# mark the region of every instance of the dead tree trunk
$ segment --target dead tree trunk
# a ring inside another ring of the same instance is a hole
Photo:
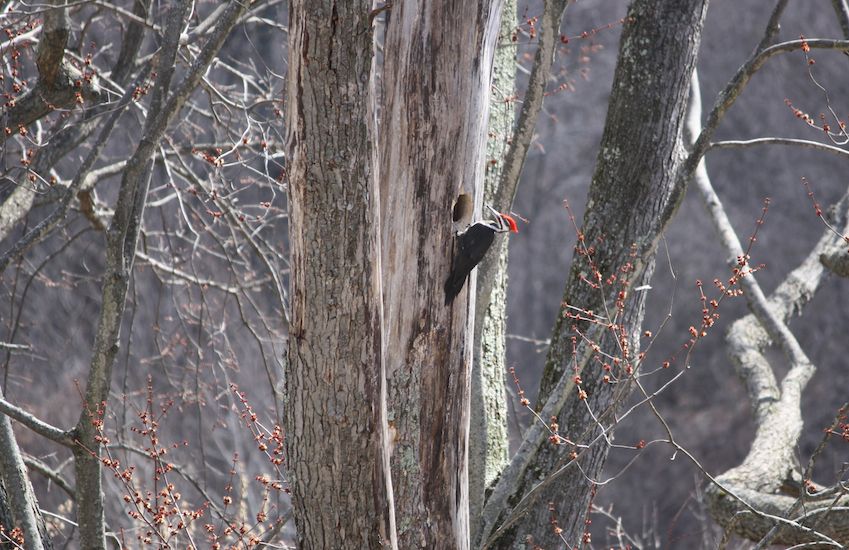
[[[389,421],[394,447],[391,461],[400,548],[468,548],[468,433],[472,331],[470,311],[474,309],[474,280],[451,306],[446,306],[443,285],[449,272],[453,244],[452,205],[461,191],[472,196],[480,213],[490,76],[501,7],[501,1],[421,0],[394,3],[385,38],[384,101],[380,131],[380,169],[387,364]]]
[[[484,283],[477,286],[474,328],[474,348],[471,387],[471,405],[469,463],[470,539],[476,541],[486,489],[509,462],[508,418],[506,388],[507,276],[508,239],[500,238],[477,269],[480,284],[487,264],[492,264],[494,273],[491,278],[490,291],[483,297],[482,292]],[[517,26],[517,0],[505,0],[493,69],[484,190],[484,203],[492,205],[504,166],[503,159],[510,147],[515,121],[515,102],[509,99],[514,93],[516,86],[516,62],[517,45],[511,38]],[[498,211],[507,211],[498,205],[494,205]]]

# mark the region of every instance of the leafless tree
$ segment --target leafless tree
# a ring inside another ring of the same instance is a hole
[[[817,452],[804,465],[795,448],[802,432],[800,395],[816,371],[787,323],[810,300],[827,270],[846,276],[847,199],[817,210],[825,222],[822,240],[769,298],[758,285],[759,268],[729,222],[704,160],[713,149],[800,146],[845,157],[846,131],[834,107],[821,120],[789,107],[826,141],[767,137],[746,142],[715,139],[726,113],[762,67],[789,52],[849,51],[848,40],[807,38],[778,43],[776,34],[788,1],[777,0],[758,45],[703,117],[696,69],[707,0],[632,0],[625,17],[602,139],[582,221],[572,218],[577,239],[535,403],[505,364],[507,239],[499,238],[457,299],[447,307],[443,290],[459,230],[484,215],[483,204],[510,211],[552,81],[557,53],[570,40],[560,32],[568,1],[546,0],[526,10],[513,0],[484,2],[335,0],[231,1],[51,1],[40,4],[0,0],[3,109],[0,197],[0,274],[7,305],[0,309],[4,363],[0,424],[0,544],[24,548],[191,547],[413,548],[581,547],[591,545],[590,513],[609,518],[622,544],[644,544],[594,499],[611,449],[626,449],[638,458],[646,446],[664,446],[692,463],[704,481],[704,505],[721,529],[758,544],[845,546],[849,541],[845,475],[829,487],[812,482]],[[685,373],[692,349],[705,346],[725,299],[746,300],[752,314],[735,322],[725,341],[746,388],[757,427],[750,453],[741,465],[715,476],[678,438],[655,403]],[[699,288],[703,310],[676,358],[665,361],[650,354],[655,338],[643,325],[658,248],[689,187],[698,192],[727,254],[728,278]],[[637,410],[649,410],[664,436],[648,441],[615,441],[617,426]],[[534,419],[509,454],[507,389]],[[781,382],[767,347],[783,351],[791,367]],[[845,408],[823,440],[849,437]],[[843,33],[849,33],[849,8],[833,1]],[[517,66],[527,74],[518,91]],[[531,55],[517,65],[517,50]]]
[[[348,228],[332,245],[350,248],[345,239],[380,247],[383,265],[369,264],[368,277],[356,279],[376,286],[382,275],[383,320],[351,326],[349,319],[320,319],[322,329],[298,333],[315,350],[328,328],[347,339],[373,342],[367,394],[381,397],[380,405],[365,408],[377,455],[370,473],[380,543],[407,548],[411,541],[465,547],[514,547],[531,541],[544,546],[566,543],[571,547],[589,542],[585,522],[626,399],[634,391],[643,395],[641,404],[652,408],[652,396],[640,380],[649,374],[643,364],[643,308],[658,242],[675,213],[690,179],[702,180],[699,166],[724,113],[743,89],[750,76],[773,55],[802,47],[802,42],[771,45],[785,2],[779,2],[756,54],[732,79],[700,132],[691,124],[692,143],[683,142],[689,91],[707,2],[633,2],[625,19],[617,69],[600,152],[582,226],[578,228],[578,252],[554,330],[536,415],[540,421],[527,430],[517,454],[505,466],[503,447],[489,444],[489,433],[499,431],[499,419],[492,423],[485,417],[502,415],[496,406],[487,405],[488,383],[498,388],[504,380],[484,375],[482,351],[477,352],[471,394],[466,379],[468,367],[455,368],[449,352],[439,352],[458,326],[464,326],[466,317],[441,318],[438,276],[429,275],[432,266],[451,257],[445,235],[456,230],[449,217],[456,195],[453,179],[442,181],[454,159],[442,161],[437,152],[447,148],[463,159],[479,159],[480,143],[451,133],[454,119],[441,121],[442,87],[417,73],[412,82],[423,83],[403,90],[405,110],[393,109],[401,82],[407,83],[404,65],[395,65],[395,55],[433,67],[433,79],[451,75],[458,64],[442,69],[440,50],[424,26],[420,35],[409,14],[415,12],[420,20],[447,29],[459,18],[478,39],[483,35],[474,25],[491,20],[487,10],[462,16],[439,3],[426,9],[385,5],[371,13],[384,18],[386,40],[375,72],[367,73],[364,60],[343,64],[366,72],[371,78],[380,75],[369,110],[379,113],[377,125],[362,121],[358,131],[367,133],[376,145],[358,158],[373,160],[363,181],[392,184],[376,188],[363,184],[360,197],[372,200],[379,193],[381,212],[361,218],[366,225],[379,215],[382,235],[360,224],[367,237]],[[542,100],[565,3],[546,2],[533,30],[540,37],[527,93],[488,201],[509,209]],[[827,521],[820,530],[807,527],[786,512],[759,508],[742,494],[705,473],[712,483],[707,496],[752,513],[752,523],[780,526],[798,538],[832,544],[841,539]],[[446,438],[446,432],[427,423],[447,412],[465,424],[466,400],[473,396],[478,451],[474,455],[470,505],[475,515],[464,519],[466,500],[463,455],[459,462],[453,449],[465,449],[468,435],[461,430]],[[482,328],[491,305],[498,254],[493,254],[480,268],[482,279],[474,300],[461,306],[476,311],[477,336],[487,342]],[[748,265],[742,248],[736,255],[728,295],[746,294],[757,313],[757,294],[751,289],[757,268]],[[436,509],[424,499],[413,518],[404,518],[409,495],[422,491],[441,496]],[[462,60],[467,54],[488,59],[490,43],[466,40],[452,52]],[[312,511],[304,510],[295,519],[307,528],[320,509],[331,508],[331,481]],[[336,302],[305,300],[302,318],[319,319]],[[331,52],[343,52],[342,41],[331,34],[309,33],[327,39],[304,54],[305,63],[322,46]],[[727,510],[718,516],[733,517],[736,532],[758,539],[766,534]],[[480,174],[461,169],[463,190],[477,197],[483,184]],[[325,372],[334,380],[320,358],[290,367],[290,378],[306,371]],[[319,406],[312,423],[331,421],[325,403],[340,387],[325,386],[327,397],[316,400]],[[297,134],[293,140],[294,152],[316,160],[325,154],[326,144],[311,152]],[[714,324],[708,309],[700,329],[693,328],[688,348],[697,345]],[[432,213],[400,199],[410,193],[438,202]],[[843,525],[840,501],[835,500],[817,512]],[[452,520],[435,534],[416,525],[425,517],[434,525],[447,513]],[[316,24],[334,31],[333,1]],[[405,264],[400,258],[425,247],[431,254]],[[844,48],[844,42],[807,41],[809,47]],[[421,105],[435,105],[425,123],[416,116]],[[417,386],[417,377],[435,376],[443,383]],[[663,442],[686,454],[670,432]],[[339,157],[317,164],[338,171]],[[426,433],[440,444],[441,455],[421,436]],[[417,147],[403,145],[415,127]],[[440,483],[422,473],[451,474]],[[315,473],[301,491],[317,489]],[[290,93],[298,95],[304,88],[290,80]],[[302,185],[314,187],[316,180],[301,174]],[[404,31],[404,42],[392,42],[393,32]],[[413,316],[399,324],[396,309]],[[351,141],[340,156],[351,162]],[[784,465],[791,453],[770,458]],[[392,394],[404,388],[402,407]],[[323,295],[345,295],[322,286]],[[791,451],[799,431],[788,434]],[[358,371],[346,365],[335,366],[350,374]],[[453,499],[439,492],[453,486]],[[337,217],[314,211],[323,221]],[[289,452],[306,453],[293,442]],[[406,378],[395,379],[399,363]],[[337,530],[335,544],[347,545]],[[467,98],[466,91],[455,91],[455,98]],[[294,279],[309,290],[309,280]],[[345,201],[329,202],[332,211]],[[335,266],[330,272],[354,272]],[[305,420],[289,430],[304,429]],[[338,438],[321,445],[339,445]],[[465,109],[450,111],[457,118]],[[384,391],[388,410],[382,411]]]
[[[286,253],[272,236],[284,227],[280,157],[281,81],[264,42],[285,28],[278,2],[167,2],[69,2],[53,0],[47,3],[3,2],[0,7],[3,29],[3,199],[0,216],[2,282],[9,298],[4,318],[3,438],[4,540],[30,548],[51,547],[51,539],[77,539],[80,548],[106,548],[108,538],[121,545],[195,546],[207,542],[253,546],[281,528],[286,511],[279,462],[265,460],[262,450],[275,452],[277,412],[263,425],[250,412],[253,406],[279,408],[279,363],[286,326]],[[56,511],[42,518],[24,464],[64,491],[41,494]],[[22,453],[10,420],[15,420],[50,443],[31,442]],[[266,390],[238,392],[237,382],[267,378]],[[50,343],[47,321],[65,325],[65,341]],[[182,417],[182,427],[164,436],[160,425],[166,417]],[[180,457],[165,457],[182,439],[196,447]],[[264,465],[268,474],[255,480],[247,476],[248,467]],[[240,371],[247,358],[252,375],[244,378]],[[227,37],[241,35],[239,46]],[[37,383],[38,391],[21,391]]]

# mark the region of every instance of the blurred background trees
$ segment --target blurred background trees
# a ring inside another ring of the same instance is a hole
[[[31,478],[50,535],[60,547],[66,539],[83,548],[103,547],[105,534],[127,546],[204,544],[207,538],[228,545],[268,536],[282,525],[284,492],[272,441],[263,453],[254,437],[272,437],[280,418],[281,363],[286,334],[287,253],[284,247],[285,209],[280,131],[285,18],[279,2],[177,2],[162,4],[140,0],[126,3],[3,3],[3,115],[2,248],[4,393],[9,415],[29,411],[52,429],[17,431],[17,443],[31,472],[42,472]],[[2,475],[15,521],[5,527],[28,525],[9,463]],[[38,548],[32,528],[26,527],[24,547]],[[246,403],[263,412],[260,419],[245,413]],[[16,439],[8,437],[4,454],[12,455]]]
[[[153,3],[146,1],[31,4],[1,1],[3,120],[0,222],[2,402],[2,523],[7,544],[25,537],[23,547],[176,546],[283,546],[295,540],[288,480],[283,469],[284,422],[288,409],[283,376],[290,333],[288,187],[284,122],[289,15],[282,1]],[[582,470],[583,500],[577,512],[558,508],[575,483],[514,509],[533,483],[518,488],[494,516],[496,523],[510,517],[525,529],[490,543],[507,547],[533,539],[544,548],[590,540],[597,546],[714,548],[733,533],[782,545],[805,530],[773,531],[774,518],[744,513],[736,494],[762,512],[796,518],[814,509],[846,507],[845,393],[849,383],[844,361],[847,295],[840,269],[846,205],[829,210],[845,194],[845,152],[797,145],[709,143],[775,137],[811,140],[844,151],[845,43],[819,44],[816,38],[843,39],[849,28],[844,2],[715,2],[708,8],[695,63],[704,116],[679,81],[674,111],[691,118],[667,137],[669,169],[680,163],[697,175],[656,245],[660,255],[650,280],[633,283],[627,299],[645,300],[645,322],[631,324],[633,350],[650,348],[629,383],[636,392],[616,394],[621,419],[590,417],[589,428],[616,423],[614,436],[593,440],[607,458],[603,471]],[[533,427],[548,438],[551,418],[532,416],[551,341],[572,369],[570,322],[551,340],[555,319],[562,319],[564,283],[595,274],[562,202],[568,199],[578,225],[584,227],[589,186],[604,167],[598,148],[606,125],[620,33],[640,33],[641,20],[618,0],[575,2],[508,2],[494,50],[498,79],[489,90],[493,114],[502,109],[502,127],[490,122],[484,174],[476,174],[472,155],[454,165],[421,156],[418,183],[443,182],[432,206],[416,211],[437,233],[410,232],[446,243],[449,227],[435,213],[462,189],[502,209],[510,208],[528,220],[510,243],[508,284],[498,283],[497,265],[482,268],[476,296],[455,319],[482,344],[458,352],[469,369],[451,395],[471,417],[469,474],[470,533],[475,545],[492,484]],[[405,112],[421,102],[392,88],[405,44],[403,7],[379,6],[359,23],[374,31],[377,136],[381,198],[391,189],[393,147],[435,147],[449,134],[404,132],[383,118],[387,105]],[[405,486],[402,451],[417,452],[391,423],[411,402],[389,362],[386,431],[393,439],[393,486],[411,511],[429,499]],[[755,274],[737,279],[738,288],[755,279],[772,305],[728,297],[702,338],[703,306],[696,280],[711,300],[714,277],[729,285],[731,265]],[[711,106],[754,52],[787,40],[795,42],[760,67],[716,127],[711,127]],[[557,28],[552,68],[542,71],[539,113],[517,121],[521,132],[511,133],[525,104],[533,105],[534,55],[551,25]],[[426,409],[432,430],[463,444],[463,426],[448,425],[444,400]],[[567,464],[578,436],[559,413],[559,465]],[[402,229],[398,208],[381,212],[383,238]],[[637,119],[610,136],[646,145]],[[477,43],[455,35],[454,57],[482,55]],[[414,300],[433,301],[434,326],[439,326],[440,283]],[[740,246],[716,213],[705,210],[713,189]],[[613,211],[586,246],[613,237]],[[455,34],[485,24],[468,14],[452,22]],[[847,523],[839,514],[836,525],[819,522],[811,528],[837,537]],[[744,266],[737,265],[735,246],[745,251],[757,226],[757,237]],[[755,441],[775,442],[783,451],[758,456]],[[658,63],[635,68],[647,79],[664,74]],[[623,103],[623,117],[660,106]],[[808,190],[837,232],[817,220]],[[543,395],[556,385],[562,373],[548,369]],[[383,292],[405,293],[405,279],[386,284]],[[415,310],[389,312],[388,301],[382,315],[399,320]],[[446,105],[446,99],[423,85],[424,96]],[[706,171],[686,163],[706,153]],[[522,408],[512,367],[530,405]],[[481,105],[459,114],[479,121]],[[757,225],[766,196],[771,199],[763,225]],[[454,470],[439,483],[463,484]],[[465,383],[473,387],[471,403],[462,404]],[[698,343],[684,352],[693,326]],[[669,92],[673,80],[663,79],[656,89]],[[475,132],[457,116],[457,131]],[[432,250],[434,282],[441,263]],[[824,501],[798,498],[814,490]],[[514,161],[518,140],[528,151]],[[102,488],[86,476],[100,471]],[[822,269],[821,255],[839,268]],[[702,125],[712,133],[699,144]],[[591,206],[603,210],[604,193]],[[673,116],[655,121],[666,129]]]

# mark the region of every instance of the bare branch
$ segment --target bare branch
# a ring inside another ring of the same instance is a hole
[[[744,89],[754,74],[770,59],[779,54],[801,50],[803,43],[813,49],[832,49],[849,53],[849,40],[806,39],[779,43],[761,50],[756,50],[738,70],[719,95],[700,133],[696,139],[686,160],[681,167],[671,201],[667,210],[658,220],[663,227],[669,223],[683,198],[687,183],[692,179],[702,158],[709,147],[714,135],[725,115]],[[761,46],[768,42],[767,38],[772,31],[774,17],[771,17]],[[774,13],[783,9],[784,0],[779,0]]]
[[[17,421],[31,430],[48,439],[66,446],[73,446],[73,441],[69,432],[53,426],[39,419],[25,410],[9,402],[4,398],[0,398],[0,412]]]
[[[18,259],[32,246],[48,235],[56,225],[64,219],[70,207],[72,199],[85,181],[85,177],[99,157],[106,145],[113,130],[125,107],[129,104],[133,97],[132,88],[129,88],[107,120],[103,124],[102,128],[95,143],[78,170],[76,176],[67,189],[57,208],[49,215],[23,236],[8,250],[0,258],[0,274],[4,271],[11,261]]]
[[[177,277],[198,286],[215,288],[227,293],[236,295],[247,290],[263,287],[271,281],[270,277],[247,282],[242,286],[229,286],[213,280],[200,278],[158,260],[138,250],[135,255],[142,260],[148,263],[156,269]]]
[[[778,497],[774,494],[795,470],[794,449],[802,430],[801,393],[816,370],[783,320],[780,312],[766,299],[753,273],[749,272],[740,277],[749,307],[771,341],[778,344],[790,361],[791,368],[779,387],[768,361],[763,356],[752,331],[745,332],[735,331],[740,325],[735,323],[728,335],[729,341],[738,340],[731,348],[741,354],[734,361],[742,366],[737,371],[744,375],[758,428],[751,449],[742,464],[717,477],[718,484],[707,490],[713,516],[728,527],[736,504],[729,504],[728,494],[737,494],[747,509],[768,510],[771,516],[783,515],[787,509],[778,507],[772,502]],[[748,258],[712,186],[702,158],[696,170],[694,181],[726,252],[729,266],[741,271],[747,268]],[[838,526],[835,532],[834,514],[824,531],[810,533],[801,520],[793,520],[795,529],[782,529],[780,541],[786,544],[813,539],[836,543],[831,537],[842,541]],[[737,517],[732,528],[740,534],[755,539],[760,538],[772,525],[762,517],[746,518]],[[687,131],[691,140],[701,132],[699,125],[700,98],[697,74],[693,73],[690,108]]]
[[[77,502],[81,545],[87,548],[98,549],[105,548],[105,531],[100,456],[100,432],[108,398],[113,363],[116,356],[128,285],[149,184],[153,153],[170,117],[162,109],[175,67],[175,62],[184,20],[188,14],[191,2],[184,0],[170,10],[164,41],[157,59],[158,76],[153,87],[151,102],[142,137],[123,174],[115,211],[107,233],[106,266],[103,283],[101,305],[82,409],[74,431],[79,446],[74,449]],[[82,170],[76,178],[81,181]]]
[[[60,7],[62,3],[58,0],[50,0],[54,8],[46,11],[37,55],[37,64],[41,83],[48,88],[55,88],[62,64],[65,49],[70,32],[69,27],[69,21],[66,8]]]
[[[25,351],[29,351],[32,347],[28,345],[17,344],[4,342],[0,342],[0,349],[16,350]]]
[[[803,44],[807,44],[811,49],[831,49],[845,52],[849,51],[849,40],[815,39],[806,39],[783,42],[755,52],[751,58],[741,67],[719,95],[717,101],[709,115],[701,132],[692,147],[692,151],[685,166],[690,174],[694,173],[699,161],[707,149],[714,134],[727,111],[731,107],[754,74],[763,67],[768,60],[777,55],[802,49]]]
[[[849,157],[849,151],[832,145],[802,139],[769,137],[746,140],[727,140],[709,143],[708,150],[719,149],[743,149],[765,145],[774,145],[791,146],[825,152],[844,157]]]
[[[779,345],[795,368],[813,372],[813,367],[791,332],[772,310],[753,273],[740,277],[748,304],[760,323],[767,331],[773,341]],[[722,204],[711,184],[703,159],[697,167],[694,182],[723,245],[726,251],[726,261],[731,269],[744,269],[746,260],[744,256],[745,252],[729,220]],[[696,106],[701,103],[697,74],[694,72],[691,94],[691,104],[695,113],[688,117],[687,131],[690,136],[698,136],[702,130],[698,127],[699,119]],[[770,391],[768,395],[751,395],[755,407],[774,397]]]
[[[23,455],[24,462],[28,468],[37,472],[56,484],[62,490],[72,499],[74,498],[74,489],[64,476],[58,471],[52,468],[42,461],[30,455]]]

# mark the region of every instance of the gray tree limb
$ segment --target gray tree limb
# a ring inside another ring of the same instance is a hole
[[[26,547],[35,550],[41,550],[47,548],[52,548],[49,538],[44,537],[40,527],[44,524],[41,520],[37,501],[28,477],[25,464],[14,435],[10,417],[4,414],[0,418],[0,478],[5,489],[8,504],[15,526],[22,530]]]
[[[742,464],[716,477],[718,483],[708,487],[706,494],[712,516],[724,527],[756,542],[768,535],[773,544],[790,545],[828,541],[845,544],[849,541],[848,498],[805,495],[795,453],[796,445],[802,432],[801,401],[802,391],[816,370],[786,325],[786,321],[812,297],[822,279],[823,269],[818,260],[823,249],[841,240],[829,230],[823,237],[802,265],[788,276],[769,301],[760,288],[754,274],[743,276],[740,282],[752,314],[734,323],[727,334],[730,353],[738,374],[746,385],[757,428],[751,448]],[[709,179],[704,159],[698,165],[693,182],[726,251],[728,265],[733,268],[742,268],[738,259],[744,254],[744,250]],[[790,362],[791,368],[779,385],[763,350],[770,344],[778,344]],[[687,130],[691,140],[700,134],[700,97],[697,78],[694,73]],[[786,518],[800,527],[783,523],[777,524],[768,517],[747,512],[750,507],[772,516],[786,516],[799,498],[803,499],[806,512]],[[845,225],[847,204],[842,204],[837,214]],[[796,495],[786,493],[793,486],[802,489]],[[801,526],[816,527],[814,531]]]
[[[655,249],[664,223],[660,221],[669,207],[681,160],[680,140],[692,72],[707,2],[646,2],[638,0],[631,4],[622,36],[612,95],[578,246],[580,252],[593,245],[592,266],[576,254],[554,330],[542,382],[539,403],[544,421],[556,416],[564,435],[580,443],[593,442],[606,427],[619,400],[628,393],[628,384],[605,384],[602,369],[585,367],[595,352],[580,341],[575,356],[572,351],[573,325],[581,324],[567,317],[571,307],[603,313],[613,306],[619,289],[642,286],[652,274]],[[541,421],[528,431],[517,454],[495,488],[485,508],[484,547],[507,548],[531,535],[537,545],[580,544],[592,485],[606,459],[608,447],[601,442],[581,452],[580,469],[566,457],[571,449],[545,443],[550,434]],[[615,320],[621,339],[608,330],[582,326],[588,340],[594,341],[604,353],[622,355],[621,342],[626,339],[630,348],[638,343],[645,292],[627,292],[629,298]],[[622,286],[592,288],[586,281],[616,273],[628,265]],[[550,524],[554,516],[563,532],[555,533]],[[559,476],[555,482],[543,485],[554,472]],[[625,353],[623,365],[637,360]],[[580,388],[585,394],[579,393],[575,375],[580,374]],[[648,42],[658,46],[646,49]]]
[[[234,0],[229,3],[219,24],[212,32],[191,66],[187,75],[172,93],[168,95],[183,27],[191,2],[183,1],[170,11],[162,47],[159,53],[157,75],[151,95],[151,102],[140,141],[124,170],[114,214],[106,236],[107,250],[101,307],[81,415],[74,429],[76,488],[81,545],[92,550],[105,549],[105,530],[100,472],[100,426],[106,409],[111,379],[111,371],[117,352],[126,295],[135,256],[136,245],[141,226],[156,148],[168,125],[201,80],[205,71],[238,19],[247,9],[247,3]]]

